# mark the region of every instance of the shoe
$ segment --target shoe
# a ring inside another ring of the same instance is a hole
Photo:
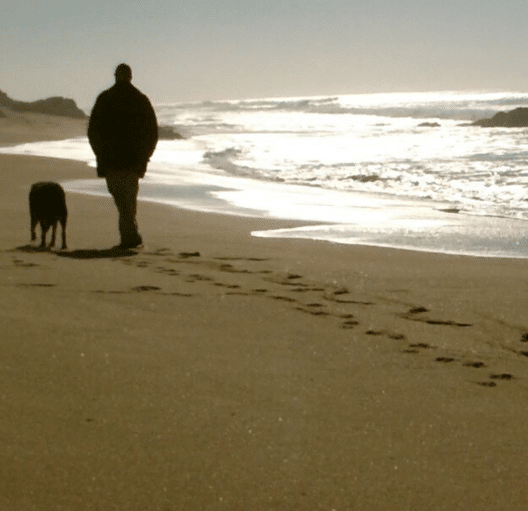
[[[121,242],[118,246],[119,248],[124,249],[136,248],[142,246],[143,242],[140,236],[139,238],[133,241],[125,242]]]

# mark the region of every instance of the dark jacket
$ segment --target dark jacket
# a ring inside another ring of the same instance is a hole
[[[148,162],[155,149],[158,138],[158,127],[154,110],[148,98],[129,82],[118,82],[113,86],[101,93],[98,97],[91,113],[88,129],[88,136],[90,144],[97,159],[97,173],[98,177],[104,177],[109,169],[124,170],[137,173],[141,178],[145,174]]]

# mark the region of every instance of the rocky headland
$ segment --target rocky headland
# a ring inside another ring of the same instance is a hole
[[[22,114],[41,114],[75,119],[88,120],[88,115],[76,105],[75,100],[61,97],[52,97],[31,102],[18,101],[11,98],[4,92],[0,90],[0,119]],[[159,126],[159,138],[165,140],[180,140],[185,138],[171,126]],[[34,123],[39,124],[34,119]]]
[[[524,107],[520,107],[508,112],[499,112],[492,117],[478,120],[472,124],[473,126],[490,127],[528,127],[528,108]]]
[[[8,95],[0,90],[0,106],[18,112],[25,112],[46,114],[81,119],[87,119],[86,113],[78,107],[73,99],[58,97],[52,97],[31,102],[20,101],[11,99]],[[0,117],[5,117],[4,112]]]

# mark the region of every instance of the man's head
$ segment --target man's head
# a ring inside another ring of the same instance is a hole
[[[118,65],[115,71],[115,81],[118,82],[130,82],[132,79],[132,71],[130,67],[126,64],[123,63]]]

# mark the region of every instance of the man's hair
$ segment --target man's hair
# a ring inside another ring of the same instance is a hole
[[[116,67],[115,72],[115,78],[116,82],[119,81],[131,81],[132,79],[132,71],[129,65],[122,63]]]

